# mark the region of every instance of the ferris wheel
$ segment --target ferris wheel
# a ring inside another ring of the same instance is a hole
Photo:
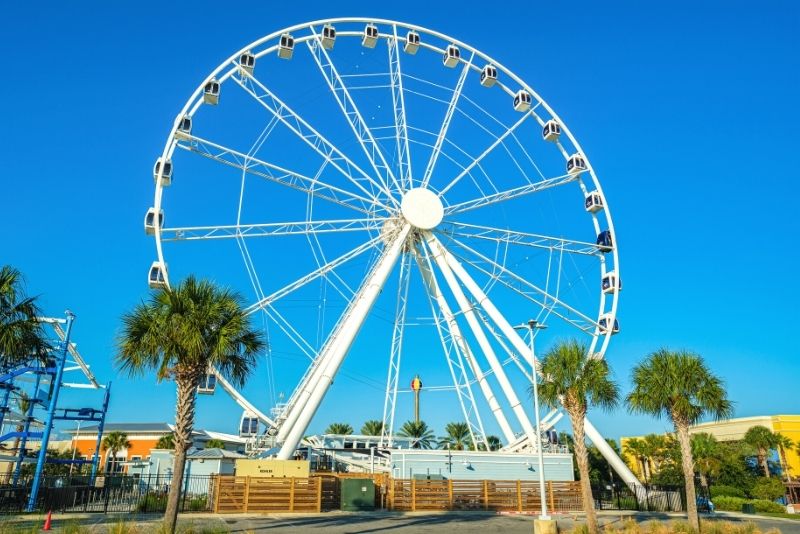
[[[621,281],[615,232],[606,199],[589,160],[563,121],[529,85],[493,58],[463,42],[419,26],[386,20],[342,18],[303,23],[268,35],[232,54],[205,78],[178,113],[154,169],[155,197],[145,217],[145,231],[155,238],[156,258],[147,274],[150,287],[161,287],[192,272],[234,287],[252,299],[247,310],[266,328],[270,349],[264,360],[264,381],[239,392],[212,370],[199,392],[212,392],[218,382],[247,412],[247,435],[258,433],[251,421],[260,421],[285,458],[291,457],[336,377],[357,384],[381,381],[384,444],[391,447],[404,376],[440,363],[442,384],[430,387],[467,421],[474,443],[485,444],[487,434],[499,433],[506,448],[541,446],[539,436],[524,406],[534,358],[531,334],[540,348],[559,339],[576,338],[601,358],[619,327],[617,312]],[[530,320],[549,328],[519,332],[513,325]],[[590,424],[586,434],[603,449],[605,442]],[[285,402],[276,402],[276,391],[283,388],[294,390]]]

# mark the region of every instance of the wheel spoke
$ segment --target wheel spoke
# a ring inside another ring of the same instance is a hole
[[[180,148],[268,180],[355,210],[371,216],[376,206],[388,211],[386,206],[374,199],[366,198],[325,183],[321,181],[287,169],[202,138],[191,136],[189,142],[180,142],[176,145]]]
[[[554,187],[573,182],[578,180],[577,176],[567,174],[516,187],[503,191],[483,196],[467,201],[451,205],[445,208],[445,215],[453,215],[462,213],[486,206],[507,201]]]
[[[388,47],[391,86],[395,126],[397,155],[399,174],[399,181],[404,191],[412,188],[411,163],[411,154],[409,148],[407,117],[405,107],[405,97],[403,89],[403,78],[401,70],[399,44],[396,24],[393,28],[393,36],[387,41]]]
[[[338,257],[312,272],[300,278],[269,295],[262,298],[258,301],[250,306],[245,310],[248,315],[253,313],[258,310],[270,305],[312,281],[328,273],[339,266],[357,257],[366,251],[378,246],[382,239],[381,235],[376,237]]]
[[[172,227],[162,228],[162,240],[166,242],[173,241],[259,237],[316,234],[361,231],[380,231],[380,224],[386,219],[355,219],[353,220],[331,220],[288,222],[256,224],[218,225],[187,227]]]
[[[537,248],[553,251],[561,251],[576,254],[602,257],[602,247],[594,243],[571,240],[565,238],[522,232],[499,228],[448,221],[436,232],[446,236],[485,240],[497,243],[511,244]]]
[[[460,96],[463,88],[466,77],[471,67],[472,61],[474,57],[474,52],[465,64],[458,79],[449,103],[435,143],[424,173],[422,183],[422,187],[427,187],[439,156],[443,142],[447,135],[448,130]]]
[[[469,261],[471,266],[535,303],[543,309],[549,309],[551,313],[588,334],[592,334],[599,326],[595,320],[530,282],[525,278],[514,273],[505,267],[458,240],[452,239],[452,243],[471,254],[490,266],[494,272],[482,267],[479,262]],[[571,314],[580,318],[580,322],[567,315]],[[544,297],[544,301],[540,300],[537,296]]]
[[[453,187],[467,174],[487,156],[521,125],[532,114],[526,112],[515,124],[510,127],[502,134],[495,139],[493,143],[488,146],[479,156],[473,159],[473,161],[446,186],[440,190],[440,195],[443,195]]]
[[[351,127],[376,174],[383,181],[384,189],[388,189],[391,182],[397,191],[403,191],[385,158],[380,147],[371,132],[331,59],[328,53],[322,45],[314,29],[310,30],[317,38],[306,42],[311,54],[338,104],[341,110]],[[393,196],[391,198],[396,201]]]
[[[335,168],[362,192],[377,202],[378,194],[373,188],[383,192],[389,200],[393,200],[389,191],[371,177],[293,110],[264,85],[253,74],[241,79],[234,77],[234,81],[307,145]]]

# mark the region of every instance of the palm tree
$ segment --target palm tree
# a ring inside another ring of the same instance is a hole
[[[688,428],[707,415],[717,420],[730,417],[732,413],[732,404],[728,399],[722,381],[711,373],[700,356],[687,351],[672,352],[664,348],[652,353],[641,363],[634,367],[632,377],[634,388],[627,397],[627,403],[631,412],[651,415],[658,418],[667,417],[672,420],[680,447],[682,468],[685,482],[688,519],[693,529],[699,532],[699,522],[694,481],[694,466]]]
[[[170,450],[175,448],[174,443],[174,433],[169,433],[159,438],[156,443],[155,448],[160,449]]]
[[[326,434],[344,435],[348,435],[353,433],[353,427],[346,423],[331,423],[324,432]]]
[[[502,444],[499,437],[494,435],[486,436],[486,442],[490,451],[495,451],[501,448]]]
[[[467,423],[461,422],[452,422],[447,424],[445,428],[446,436],[439,439],[439,447],[445,446],[450,449],[455,450],[464,450],[470,448],[472,445],[472,441],[469,427]]]
[[[584,422],[589,406],[595,406],[610,410],[617,405],[619,393],[617,384],[610,378],[610,371],[606,361],[589,356],[586,346],[574,340],[557,344],[547,352],[541,362],[542,383],[539,387],[539,396],[543,403],[553,408],[563,405],[569,416],[573,430],[575,456],[578,464],[583,503],[586,514],[588,530],[593,534],[599,532],[591,487],[588,455],[585,439]]]
[[[403,424],[398,433],[398,435],[415,439],[412,446],[413,448],[430,449],[434,438],[434,434],[424,421],[419,421],[409,420]]]
[[[33,356],[44,360],[50,347],[46,340],[42,324],[38,319],[41,314],[35,297],[29,297],[25,294],[21,272],[8,265],[0,267],[0,368],[6,369],[27,360]]]
[[[745,442],[757,450],[757,457],[759,465],[763,468],[765,477],[770,478],[768,462],[768,456],[769,450],[777,446],[778,442],[775,434],[768,428],[761,425],[757,425],[748,429],[743,438]]]
[[[113,431],[105,436],[102,441],[102,449],[110,451],[107,457],[107,462],[109,466],[109,471],[111,472],[115,471],[118,450],[126,449],[132,446],[128,438],[127,434],[117,431]]]
[[[31,405],[31,402],[28,396],[24,391],[19,391],[17,399],[17,406],[22,418],[15,428],[15,431],[19,433],[23,432],[25,428],[24,421],[28,416],[28,412]],[[15,467],[15,462],[8,462],[6,470],[6,483],[10,483],[12,474]],[[18,455],[22,452],[18,450],[21,438],[15,437],[12,453]]]
[[[649,471],[649,459],[647,456],[647,450],[648,448],[643,439],[637,438],[629,438],[624,445],[625,454],[631,456],[638,464],[642,475],[645,480],[645,483],[649,483],[650,474]]]
[[[371,436],[380,436],[383,432],[384,426],[382,421],[378,420],[367,420],[362,426],[360,431],[362,435]]]
[[[216,448],[223,449],[225,448],[225,442],[220,439],[212,438],[205,443],[205,448],[208,449]]]
[[[791,480],[791,476],[789,472],[790,467],[788,463],[786,452],[788,450],[792,450],[795,446],[795,442],[783,434],[779,433],[775,433],[776,441],[776,445],[778,449],[781,460],[781,465],[783,473],[787,480]]]
[[[695,469],[699,473],[701,485],[708,495],[709,485],[708,480],[710,476],[716,476],[722,465],[721,451],[718,441],[715,436],[702,432],[691,436],[691,449],[695,465]]]
[[[123,331],[118,341],[119,349],[116,359],[117,366],[131,375],[142,375],[151,370],[156,370],[157,380],[171,379],[175,381],[177,388],[176,419],[174,428],[175,448],[173,480],[182,481],[185,465],[186,453],[191,444],[191,436],[194,425],[197,388],[210,366],[235,385],[241,387],[255,365],[255,358],[265,345],[261,333],[253,329],[248,316],[244,311],[241,297],[229,290],[220,288],[207,281],[199,281],[191,276],[174,288],[164,288],[153,293],[149,300],[138,305],[130,312],[123,315]],[[175,530],[182,483],[171,484],[165,515],[165,529],[172,534]]]

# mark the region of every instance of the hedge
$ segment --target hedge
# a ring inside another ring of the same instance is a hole
[[[710,493],[713,500],[719,497],[735,497],[745,499],[746,497],[744,490],[736,487],[724,485],[712,485],[710,488]]]
[[[745,499],[736,497],[720,496],[711,500],[717,510],[726,511],[731,511],[742,512],[742,504],[753,504],[756,512],[765,512],[782,513],[786,511],[785,507],[778,503],[771,501],[759,499]]]

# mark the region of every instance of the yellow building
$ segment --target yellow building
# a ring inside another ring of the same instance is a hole
[[[765,426],[774,432],[778,432],[792,440],[797,445],[800,441],[800,415],[774,415],[737,418],[713,422],[702,423],[691,427],[689,432],[692,434],[704,432],[712,435],[720,441],[734,441],[741,440],[749,429],[754,426]],[[793,476],[800,476],[800,447],[796,446],[795,450],[785,451],[789,473]],[[626,443],[635,437],[622,437],[619,442],[623,452],[623,458],[637,477],[642,478],[641,465],[637,460],[626,453]],[[644,436],[635,436],[640,439]]]

